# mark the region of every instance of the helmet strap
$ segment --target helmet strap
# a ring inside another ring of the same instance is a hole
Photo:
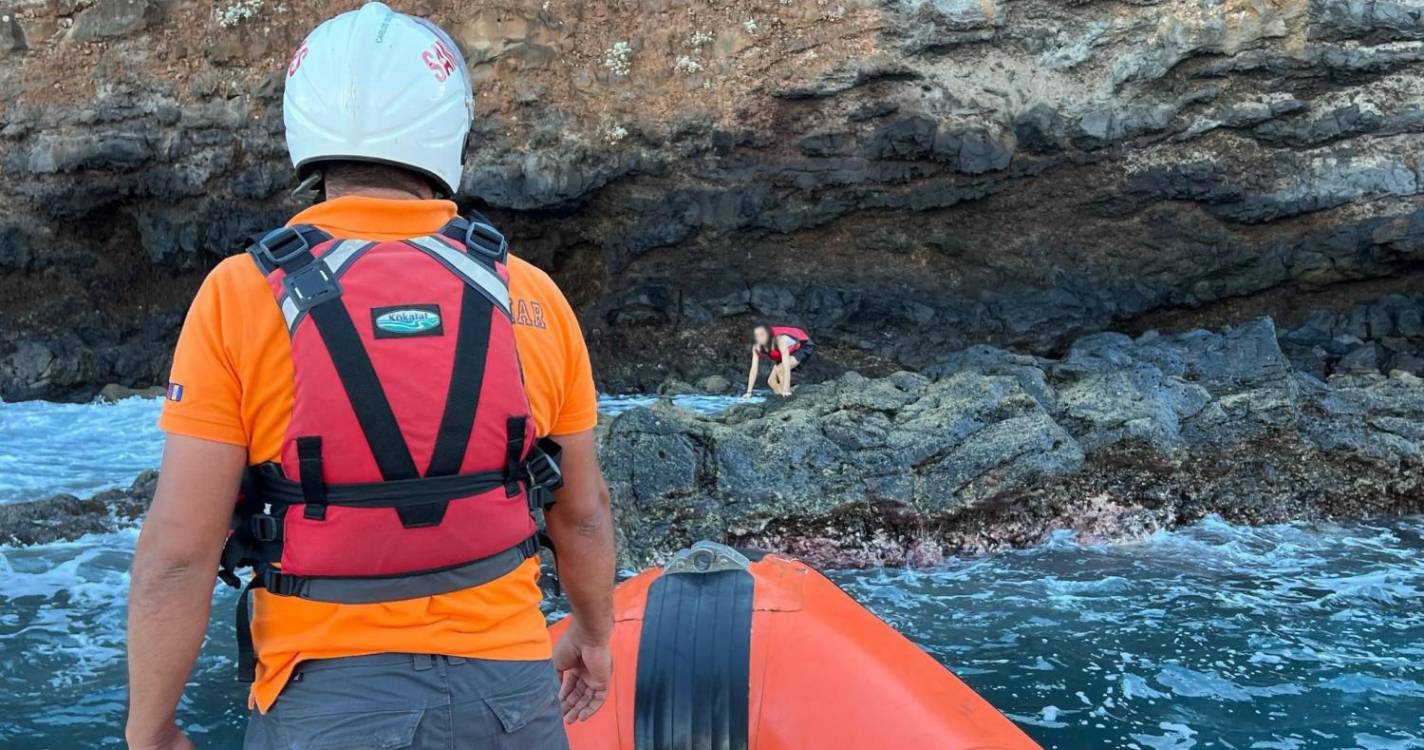
[[[291,192],[291,196],[296,197],[305,192],[311,190],[318,189],[323,181],[324,176],[320,170],[314,170],[295,187]]]

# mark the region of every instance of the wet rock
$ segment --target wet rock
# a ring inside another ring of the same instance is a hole
[[[702,393],[711,394],[725,394],[732,390],[732,383],[728,378],[718,375],[713,375],[700,379],[697,383],[697,390]]]
[[[172,352],[172,337],[182,321],[181,313],[165,313],[136,325],[108,326],[103,319],[43,338],[24,338],[11,342],[4,331],[0,329],[0,400],[11,401],[44,397],[84,401],[94,397],[104,383],[120,381],[140,385],[165,382]]]
[[[110,383],[102,388],[98,395],[99,400],[108,403],[114,403],[129,398],[158,398],[164,396],[166,389],[162,386],[156,386],[144,388],[133,388],[114,383]]]
[[[35,501],[0,504],[0,544],[33,545],[76,539],[86,534],[110,532],[131,524],[143,515],[151,501],[157,481],[157,471],[145,471],[128,488],[107,491],[82,500],[66,493]]]
[[[957,352],[928,375],[904,372],[871,379],[852,372],[820,384],[800,386],[792,398],[742,404],[714,417],[683,410],[667,400],[625,412],[599,426],[600,457],[613,494],[621,563],[632,568],[652,562],[698,538],[710,538],[804,554],[823,565],[910,564],[952,554],[1038,543],[1054,529],[1071,528],[1097,539],[1124,538],[1199,519],[1211,512],[1244,524],[1424,511],[1424,380],[1407,372],[1334,375],[1328,382],[1294,371],[1270,335],[1275,326],[1265,319],[1223,331],[1160,335],[1098,334],[1082,338],[1059,360],[981,346]],[[42,543],[113,528],[140,515],[153,491],[151,475],[129,488],[82,500],[66,496],[0,507],[0,543]],[[710,379],[668,390],[712,392],[732,385]]]
[[[663,396],[686,395],[695,394],[699,392],[697,387],[687,382],[676,379],[671,379],[663,382],[658,390],[658,394]]]
[[[772,546],[840,565],[917,560],[917,549],[976,550],[1037,541],[1053,528],[1070,527],[1109,539],[1189,521],[1211,512],[1250,522],[1424,507],[1424,389],[1413,375],[1337,377],[1328,383],[1295,372],[1277,344],[1272,321],[1260,320],[1224,331],[1140,336],[1101,334],[1082,338],[1058,361],[983,346],[964,350],[934,369],[933,377],[902,372],[877,380],[850,373],[827,383],[800,387],[793,399],[737,408],[720,417],[700,416],[665,404],[626,412],[599,433],[628,565],[644,564],[701,536]]]

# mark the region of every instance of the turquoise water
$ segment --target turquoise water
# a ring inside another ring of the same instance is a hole
[[[1214,520],[1132,544],[1084,546],[1063,535],[1037,549],[948,562],[930,571],[876,570],[834,573],[839,584],[951,668],[1049,748],[1201,748],[1410,750],[1424,746],[1424,518],[1386,522],[1241,528]],[[123,630],[127,569],[137,531],[128,530],[67,543],[19,549],[0,547],[0,748],[118,748],[124,701]],[[121,484],[156,461],[157,442],[151,442],[152,402],[110,406],[0,405],[0,444],[7,455],[36,444],[50,450],[50,472],[0,473],[0,500]],[[181,721],[203,749],[222,750],[240,746],[242,690],[233,680],[232,591],[218,587],[207,643],[181,709]],[[67,466],[62,443],[90,446],[83,460]]]

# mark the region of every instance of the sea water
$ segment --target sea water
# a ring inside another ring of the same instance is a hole
[[[1424,743],[1424,518],[1385,521],[1244,528],[1213,520],[1131,544],[1083,545],[1064,534],[1035,549],[946,562],[935,569],[844,571],[831,574],[846,590],[937,658],[1049,748],[1184,750],[1188,748],[1411,750]],[[124,602],[135,529],[65,543],[0,550],[0,748],[119,748],[124,708]],[[0,449],[8,461],[32,449],[45,457],[18,473],[0,472],[0,503],[62,491],[79,492],[125,484],[137,470],[155,466],[162,441],[153,429],[154,402],[128,401],[113,405],[0,404]],[[232,590],[217,587],[207,642],[180,709],[180,721],[202,749],[238,748],[244,719],[243,690],[233,679]],[[692,404],[705,409],[725,408],[725,400]]]

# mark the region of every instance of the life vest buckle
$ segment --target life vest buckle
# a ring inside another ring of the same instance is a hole
[[[268,233],[256,241],[256,255],[270,268],[281,268],[300,257],[304,253],[310,253],[311,246],[301,233],[290,227],[280,227]]]
[[[253,538],[260,542],[271,542],[277,540],[279,528],[275,517],[264,512],[250,516],[249,525]]]
[[[465,242],[468,249],[477,251],[481,254],[498,261],[503,261],[507,256],[508,243],[504,235],[491,225],[477,220],[469,220],[465,236]]]
[[[526,471],[528,475],[530,487],[551,490],[561,487],[563,483],[563,476],[558,458],[561,451],[556,451],[552,454],[540,446],[536,447],[526,464]]]
[[[562,449],[556,442],[544,439],[536,444],[524,464],[528,484],[527,496],[531,510],[537,510],[551,504],[551,493],[562,486],[564,481],[560,464]]]
[[[325,263],[313,262],[298,270],[288,273],[283,280],[283,284],[291,300],[300,312],[304,312],[322,303],[340,296],[341,292],[338,280]]]
[[[279,570],[269,567],[261,572],[262,587],[272,593],[283,596],[301,596],[306,588],[306,581],[300,577],[283,575]]]

